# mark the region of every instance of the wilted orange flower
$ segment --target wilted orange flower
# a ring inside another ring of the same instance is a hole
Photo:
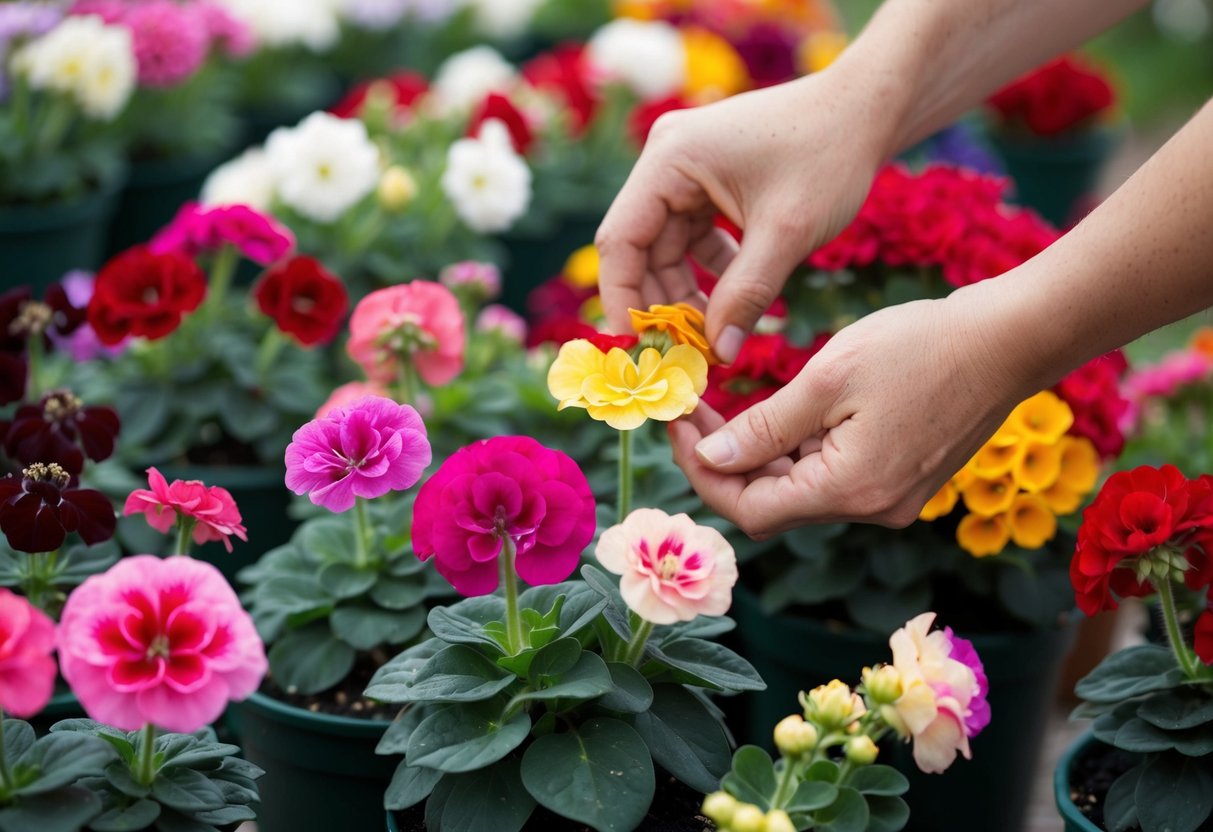
[[[642,335],[649,330],[656,330],[666,333],[675,344],[683,344],[693,347],[702,354],[709,364],[716,364],[720,363],[712,351],[706,336],[704,313],[687,303],[679,303],[672,305],[652,305],[647,312],[635,309],[629,310],[633,327],[638,334]]]

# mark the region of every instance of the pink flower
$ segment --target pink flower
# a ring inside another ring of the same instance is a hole
[[[211,564],[181,556],[162,559],[147,554],[122,559],[105,573],[90,577],[67,598],[57,639],[62,673],[90,717],[128,732],[150,723],[169,731],[187,734],[216,721],[229,702],[242,700],[257,690],[268,666],[264,648],[251,619],[220,572]]]
[[[0,709],[18,717],[29,717],[41,711],[51,697],[57,672],[55,661],[51,657],[55,644],[55,626],[50,618],[23,598],[6,589],[0,588]]]
[[[529,585],[559,584],[573,572],[596,529],[595,502],[585,477],[575,461],[560,451],[549,449],[527,436],[502,436],[468,445],[451,456],[418,492],[413,515],[413,548],[420,560],[435,558],[437,569],[463,596],[491,594],[498,586],[500,574],[498,559],[507,537],[515,548],[517,574]]]
[[[268,265],[280,259],[295,247],[295,239],[292,231],[271,217],[245,205],[202,206],[197,203],[185,203],[170,223],[153,238],[149,247],[154,254],[177,253],[193,258],[201,254],[213,254],[227,245],[235,246],[249,259],[260,265]]]
[[[521,346],[526,343],[527,327],[525,319],[507,307],[497,304],[493,304],[482,309],[475,321],[476,331],[488,333],[498,333],[504,340]]]
[[[235,58],[245,57],[253,51],[257,44],[252,29],[222,6],[212,0],[200,0],[194,5],[214,45],[221,47],[228,56]]]
[[[914,742],[913,756],[922,772],[941,773],[952,764],[958,751],[967,759],[971,758],[969,739],[979,733],[990,721],[990,710],[986,699],[988,684],[981,662],[970,642],[955,636],[950,629],[929,632],[936,613],[927,612],[914,618],[890,637],[894,666],[901,676],[904,692],[893,706],[905,732]]]
[[[336,408],[323,417],[309,422],[297,430],[286,450],[286,486],[296,494],[307,493],[312,502],[337,514],[353,507],[357,497],[372,499],[392,491],[405,490],[416,483],[432,458],[424,424],[415,409],[386,398],[370,396],[360,399],[347,406]]]
[[[343,408],[363,398],[370,396],[384,398],[392,398],[384,386],[371,382],[365,382],[353,381],[337,387],[326,401],[318,410],[315,418],[320,419],[325,417],[338,408]]]
[[[167,0],[148,0],[129,7],[122,24],[131,32],[140,85],[150,87],[173,87],[185,82],[198,70],[207,57],[210,44],[209,34],[192,8]]]
[[[502,281],[500,270],[492,263],[472,261],[465,261],[445,267],[439,275],[439,282],[453,291],[458,291],[465,287],[472,290],[480,301],[496,299],[500,294]]]
[[[230,492],[219,486],[208,486],[197,480],[175,480],[171,485],[155,467],[147,468],[150,490],[141,489],[133,491],[128,497],[123,508],[124,516],[142,512],[151,527],[162,533],[168,533],[178,520],[178,514],[193,522],[192,539],[198,546],[213,541],[222,541],[228,552],[232,551],[231,535],[247,542],[247,531],[238,508]]]
[[[734,550],[716,529],[697,525],[685,514],[670,516],[659,509],[634,509],[622,523],[603,531],[596,549],[597,560],[608,571],[622,576],[620,590],[626,605],[644,620],[661,625],[692,620],[700,615],[717,616],[726,613],[732,602],[732,589],[739,578]]]
[[[350,320],[350,338],[346,347],[350,357],[361,366],[370,380],[386,384],[395,378],[399,357],[404,356],[413,363],[422,379],[431,386],[444,385],[462,371],[464,348],[464,318],[453,292],[440,284],[427,281],[414,281],[372,292],[359,302]]]

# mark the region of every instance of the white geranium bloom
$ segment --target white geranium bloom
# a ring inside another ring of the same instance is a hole
[[[515,38],[525,33],[531,24],[536,12],[546,0],[463,0],[467,7],[473,10],[477,27],[481,33],[496,39],[508,39]]]
[[[681,36],[674,26],[661,21],[647,22],[630,19],[618,19],[600,28],[589,42],[587,55],[592,67],[606,79],[626,84],[645,100],[652,100],[672,95],[682,88],[686,79],[686,52]]]
[[[200,199],[201,203],[208,206],[242,204],[263,212],[270,210],[274,194],[273,180],[264,149],[255,146],[217,168],[209,175],[203,186]]]
[[[278,128],[266,141],[266,156],[275,193],[281,202],[307,218],[323,223],[332,222],[376,188],[380,175],[380,152],[369,137],[364,122],[339,118],[325,112],[314,112],[293,128]]]
[[[482,126],[478,137],[458,140],[449,149],[446,168],[441,184],[461,220],[472,229],[481,233],[494,233],[506,231],[527,212],[531,199],[531,172],[525,161],[515,151],[507,127],[499,120],[491,119]]]
[[[447,112],[470,109],[476,105],[489,93],[507,91],[516,83],[517,77],[514,67],[502,57],[500,53],[491,47],[481,45],[454,55],[447,59],[438,70],[432,88],[432,93],[440,108]]]
[[[259,43],[272,47],[304,46],[315,52],[325,52],[337,44],[340,34],[340,0],[218,0],[227,10],[250,26]]]
[[[107,26],[100,17],[87,15],[66,18],[47,34],[25,45],[14,58],[14,68],[26,75],[32,88],[56,91],[73,96],[87,115],[95,119],[111,120],[121,112],[135,89],[137,74],[130,33],[122,26]]]

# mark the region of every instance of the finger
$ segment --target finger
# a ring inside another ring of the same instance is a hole
[[[828,405],[824,396],[815,395],[810,376],[802,376],[791,384],[776,391],[771,397],[752,406],[721,427],[710,432],[695,448],[703,464],[720,471],[739,473],[754,471],[800,448],[807,439],[818,435],[823,428],[825,409]]]
[[[704,466],[695,453],[695,445],[702,437],[699,428],[690,420],[683,419],[670,423],[668,429],[674,461],[683,471],[691,485],[709,509],[735,523],[739,520],[734,513],[736,503],[747,484],[745,476],[720,473]]]
[[[722,229],[711,226],[707,231],[692,242],[690,253],[703,268],[718,276],[724,273],[735,258],[740,246],[733,236]]]
[[[664,297],[658,302],[670,304],[693,298],[699,289],[687,261],[687,254],[694,231],[692,219],[684,215],[676,215],[671,218],[651,248],[649,268]]]
[[[727,363],[735,360],[746,337],[758,320],[776,299],[790,273],[804,259],[803,235],[790,231],[786,223],[768,223],[755,223],[748,228],[739,250],[729,264],[713,292],[708,306],[706,324],[707,334],[717,355]]]

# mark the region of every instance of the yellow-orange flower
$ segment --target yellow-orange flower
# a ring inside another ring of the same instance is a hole
[[[962,548],[975,557],[983,557],[995,555],[1002,551],[1010,540],[1010,528],[1004,515],[985,517],[975,514],[969,514],[962,519],[957,530],[957,539]]]
[[[920,512],[919,519],[926,521],[930,521],[949,514],[958,502],[959,492],[953,482],[948,482],[927,502]]]
[[[1060,453],[1060,467],[1058,482],[1068,490],[1082,494],[1093,490],[1099,474],[1099,456],[1093,444],[1088,438],[1067,436],[1062,438],[1058,446]]]
[[[1003,513],[1009,509],[1018,490],[1009,474],[995,479],[976,478],[963,492],[964,503],[969,510],[975,514],[988,517]]]
[[[1047,444],[1054,444],[1069,430],[1073,423],[1073,414],[1069,406],[1051,391],[1043,391],[1022,402],[1013,410],[1006,422],[1007,428],[1018,433],[1026,439]]]
[[[703,28],[691,27],[682,30],[682,39],[686,55],[686,79],[683,94],[696,102],[711,102],[743,92],[750,86],[750,78],[746,64],[734,47],[723,37]]]
[[[1190,344],[1193,349],[1209,358],[1213,359],[1213,327],[1206,326],[1199,329],[1192,337]]]
[[[563,267],[562,274],[566,282],[578,288],[587,289],[597,287],[599,279],[600,259],[599,253],[595,246],[591,244],[583,247],[574,252],[568,259]]]
[[[589,341],[578,339],[563,345],[548,374],[549,390],[559,402],[559,408],[584,407],[591,417],[603,421],[616,430],[629,430],[639,427],[648,419],[671,421],[693,411],[706,387],[707,362],[696,349],[683,345],[675,345],[663,356],[656,348],[643,349],[637,362],[624,350],[615,347],[605,354]]]
[[[703,312],[685,302],[672,305],[652,305],[647,312],[635,309],[629,309],[634,330],[641,335],[650,330],[656,330],[666,333],[675,344],[684,344],[694,348],[702,354],[709,364],[720,363],[712,351],[705,333],[705,321]]]
[[[1053,512],[1058,515],[1070,514],[1078,509],[1082,502],[1083,492],[1077,491],[1070,488],[1060,479],[1046,490],[1042,491],[1039,495]]]
[[[965,468],[973,475],[989,479],[1000,477],[1010,472],[1020,454],[1020,438],[1003,427],[975,454]]]
[[[1053,538],[1057,529],[1057,519],[1043,498],[1033,494],[1019,494],[1006,515],[1011,537],[1017,546],[1027,549],[1037,549]]]
[[[1013,466],[1012,475],[1016,484],[1025,491],[1034,493],[1044,490],[1056,482],[1060,474],[1062,454],[1060,445],[1037,442],[1025,442]]]

